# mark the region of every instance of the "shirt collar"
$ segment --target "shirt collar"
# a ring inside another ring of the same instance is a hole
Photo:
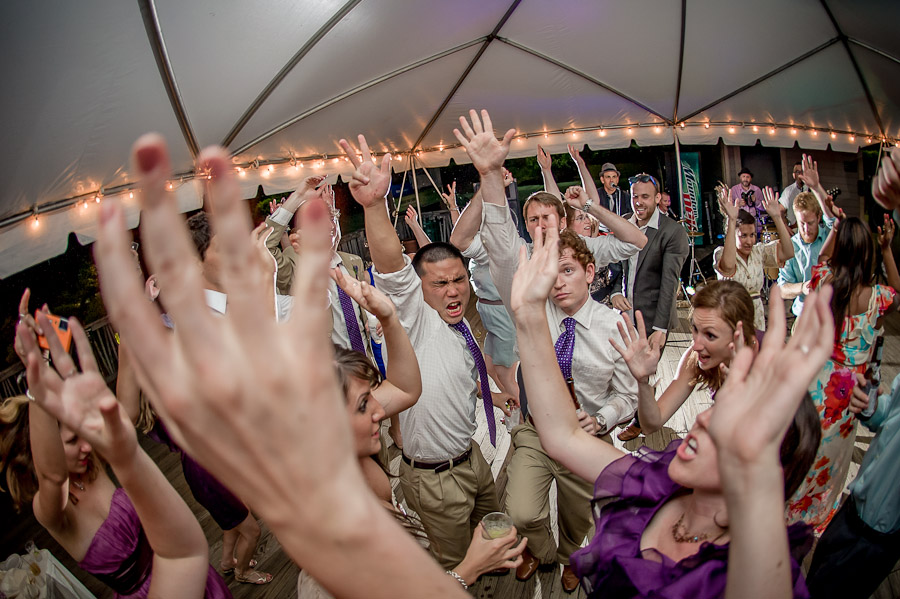
[[[331,263],[330,266],[332,269],[343,263],[343,261],[341,257],[337,252],[333,252],[331,259]]]
[[[643,227],[638,227],[643,230],[649,227],[658,230],[659,228],[660,211],[658,205],[654,210],[654,212],[647,224]],[[632,213],[632,216],[627,220],[636,226],[638,226],[637,224],[636,213]]]
[[[586,329],[590,329],[592,318],[594,314],[594,308],[601,305],[592,298],[589,295],[587,300],[584,304],[572,317],[575,321]],[[568,315],[563,311],[557,307],[558,315],[558,326],[562,326],[562,322]]]
[[[216,291],[208,289],[204,289],[204,293],[206,302],[211,309],[221,314],[225,314],[226,310],[227,298],[226,294]]]

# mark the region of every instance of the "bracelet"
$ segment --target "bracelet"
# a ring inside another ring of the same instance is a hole
[[[445,573],[457,580],[462,586],[466,590],[468,589],[468,585],[466,582],[459,574],[452,570],[449,570]]]
[[[582,208],[583,212],[588,212],[593,202],[593,199],[589,197],[587,201],[584,204]]]

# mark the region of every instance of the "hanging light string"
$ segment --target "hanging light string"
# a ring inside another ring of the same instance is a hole
[[[723,136],[734,135],[758,134],[762,140],[774,135],[780,130],[798,138],[803,135],[828,141],[839,140],[862,146],[880,142],[881,146],[894,145],[900,148],[900,138],[884,137],[866,132],[794,124],[761,122],[692,120],[671,124],[660,122],[614,124],[538,131],[518,134],[512,138],[516,144],[532,138],[554,139],[554,143],[569,143],[572,139],[590,142],[591,136],[604,137],[610,132],[625,132],[627,136],[633,134],[635,129],[650,130],[656,135],[661,135],[667,128],[675,131],[696,128],[722,130]],[[34,229],[40,226],[39,215],[74,208],[84,211],[93,203],[100,203],[104,198],[122,196],[133,199],[138,183],[126,183],[76,195],[46,203],[0,221],[0,231],[31,217]],[[298,156],[290,151],[289,156],[235,163],[233,168],[239,177],[245,177],[249,171],[255,170],[264,178],[274,175],[276,167],[288,166],[294,175],[320,170],[341,163],[349,163],[349,159],[341,153]],[[375,160],[388,153],[398,162],[412,156],[419,158],[424,154],[440,153],[462,147],[458,142],[447,144],[442,142],[437,145],[409,150],[388,152],[386,148],[372,154]],[[198,179],[211,179],[209,172],[192,170],[178,173],[166,182],[166,191],[174,191],[185,183]]]

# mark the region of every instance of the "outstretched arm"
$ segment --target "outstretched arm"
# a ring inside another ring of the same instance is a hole
[[[400,323],[395,306],[385,294],[366,282],[345,276],[340,268],[331,271],[331,276],[340,287],[364,309],[373,314],[382,326],[386,349],[389,356],[385,380],[373,393],[385,411],[386,417],[391,417],[407,409],[415,404],[421,394],[422,388],[421,376],[417,359],[408,335]]]
[[[456,247],[461,251],[465,251],[471,244],[475,236],[481,227],[483,211],[483,205],[480,187],[469,203],[464,209],[457,220],[450,237],[450,243]]]
[[[781,216],[781,205],[779,201],[779,195],[772,190],[772,188],[767,186],[763,190],[762,206],[770,217],[775,225],[779,240],[777,248],[777,260],[779,265],[783,265],[788,260],[794,257],[794,249],[791,240],[791,235],[787,228],[785,221]]]
[[[528,259],[524,247],[520,254],[520,265],[513,282],[511,306],[516,325],[522,372],[529,401],[530,413],[535,422],[543,446],[551,457],[585,480],[594,481],[607,465],[624,454],[613,446],[586,432],[580,425],[576,414],[571,408],[571,401],[559,368],[550,335],[546,312],[546,303],[559,272],[558,226],[552,221],[543,235],[538,227],[531,259]]]
[[[390,218],[385,199],[390,186],[390,155],[384,155],[380,168],[374,164],[369,148],[363,135],[358,135],[361,159],[346,140],[340,139],[340,145],[356,170],[349,184],[351,193],[355,200],[363,207],[365,214],[366,237],[369,244],[370,252],[377,271],[383,274],[399,271],[404,265],[402,246]]]
[[[803,153],[801,163],[803,172],[800,176],[801,180],[807,185],[814,194],[819,202],[826,220],[832,219],[836,217],[832,210],[833,204],[829,200],[825,189],[821,184],[816,161],[809,155]]]
[[[574,189],[571,194],[567,191],[565,201],[574,208],[585,210],[599,220],[601,225],[605,226],[618,240],[633,245],[639,250],[647,244],[647,237],[639,228],[624,218],[602,206],[592,198],[588,200],[587,194],[583,190]]]
[[[460,211],[457,203],[456,194],[456,182],[455,179],[452,183],[447,185],[448,193],[440,192],[441,198],[450,213],[451,221],[451,225],[455,225],[460,217]]]
[[[552,158],[539,144],[537,147],[537,158],[540,168],[545,190],[546,191],[555,195],[561,199],[562,195],[552,173]]]
[[[718,202],[721,210],[725,215],[727,224],[724,241],[724,246],[722,252],[716,265],[716,269],[725,277],[729,278],[734,276],[736,272],[736,225],[739,209],[735,203],[730,199],[728,190],[721,182],[716,189]]]
[[[725,384],[717,393],[715,407],[708,421],[708,430],[718,452],[718,466],[726,502],[730,533],[726,594],[727,599],[766,597],[787,599],[793,597],[794,585],[784,513],[785,489],[779,456],[781,444],[810,383],[831,354],[834,329],[829,303],[830,287],[808,295],[793,335],[785,346],[784,305],[776,288],[770,301],[769,327],[760,352],[755,358],[750,348],[740,349],[731,364]]]
[[[424,247],[432,242],[419,223],[419,216],[415,209],[410,205],[405,216],[405,221],[407,225],[413,233],[416,240],[420,248]]]
[[[578,169],[581,185],[593,203],[599,206],[600,202],[600,197],[598,189],[584,160],[581,155],[579,150],[569,143],[567,146],[569,154],[573,159]]]

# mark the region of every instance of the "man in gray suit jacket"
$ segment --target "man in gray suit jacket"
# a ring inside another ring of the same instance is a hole
[[[659,211],[660,189],[656,179],[645,173],[630,178],[633,214],[625,217],[647,235],[648,242],[639,253],[628,260],[621,262],[623,274],[613,287],[611,302],[614,307],[635,317],[634,310],[640,311],[648,331],[650,344],[661,349],[665,343],[668,330],[677,324],[676,301],[679,275],[689,251],[688,238],[685,231],[681,225]],[[622,440],[631,440],[640,434],[640,425],[636,420],[618,436]]]

